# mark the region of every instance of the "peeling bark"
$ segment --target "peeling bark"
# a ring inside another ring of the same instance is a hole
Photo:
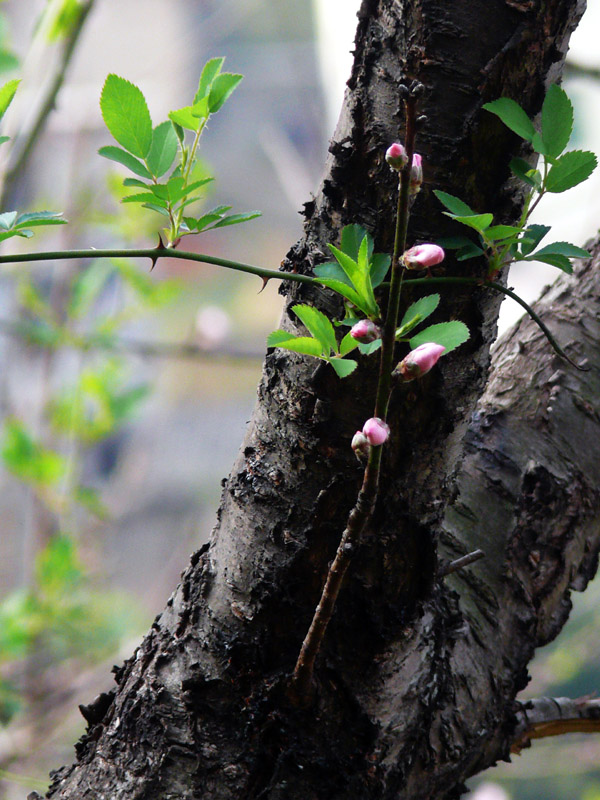
[[[588,359],[594,372],[566,370],[533,327],[525,322],[496,351],[491,377],[482,398],[499,302],[489,290],[452,289],[444,294],[439,318],[459,317],[470,326],[472,339],[420,382],[395,391],[391,409],[392,439],[386,446],[378,506],[346,580],[317,665],[315,700],[308,711],[290,707],[284,690],[362,476],[348,443],[372,410],[376,367],[368,362],[342,383],[328,367],[279,349],[267,355],[254,416],[223,492],[219,521],[209,546],[195,554],[180,584],[135,655],[115,674],[117,690],[84,708],[89,730],[77,747],[77,764],[58,771],[48,797],[62,800],[179,798],[325,800],[459,797],[464,779],[507,755],[516,723],[514,697],[527,681],[526,669],[534,648],[557,634],[568,613],[570,588],[582,589],[597,565],[599,496],[593,444],[598,442],[598,323],[592,303],[598,296],[597,271],[588,265],[572,290],[565,281],[547,295],[545,319],[573,356]],[[559,75],[569,35],[584,8],[577,0],[506,2],[486,0],[364,0],[359,17],[355,65],[320,192],[306,207],[306,237],[290,251],[285,268],[305,273],[323,259],[326,241],[336,241],[343,224],[359,221],[373,232],[378,250],[391,249],[394,179],[382,156],[400,128],[398,82],[414,76],[428,86],[418,146],[426,161],[425,183],[453,192],[506,223],[516,220],[520,197],[508,180],[508,162],[517,142],[491,115],[479,113],[482,103],[507,93],[532,113],[540,108],[546,84]],[[447,224],[430,192],[423,190],[414,208],[410,242],[431,239]],[[301,298],[333,313],[340,310],[333,295],[303,286],[286,286],[285,326],[295,329],[290,306]],[[487,558],[441,580],[436,575],[438,557],[452,560],[481,546]],[[473,261],[447,266],[450,275],[483,274],[484,264]]]

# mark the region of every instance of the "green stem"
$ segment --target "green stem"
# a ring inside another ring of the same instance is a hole
[[[374,511],[378,491],[382,453],[382,446],[371,446],[361,488],[354,506],[350,514],[328,574],[308,631],[305,637],[295,666],[290,688],[291,697],[295,702],[305,705],[310,701],[315,662],[334,611],[335,605],[347,571],[365,529]],[[401,173],[400,177],[390,289],[383,331],[379,373],[374,416],[385,420],[390,398],[396,332],[404,268],[400,261],[405,248],[409,211],[408,205],[411,167],[414,148],[416,97],[411,94],[406,101],[406,146],[408,161]]]

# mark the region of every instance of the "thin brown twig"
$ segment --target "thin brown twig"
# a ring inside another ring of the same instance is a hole
[[[541,697],[521,704],[518,712],[519,722],[517,726],[510,752],[518,754],[524,748],[530,746],[531,740],[570,733],[600,733],[600,699],[586,696],[574,699],[562,697],[558,698]]]

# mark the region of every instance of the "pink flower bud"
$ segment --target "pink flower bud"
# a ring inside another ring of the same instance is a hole
[[[403,145],[399,143],[394,143],[387,149],[385,157],[387,162],[392,169],[396,171],[400,171],[408,161],[408,157],[405,149]]]
[[[382,332],[379,326],[370,320],[366,319],[361,320],[352,327],[349,334],[357,341],[361,343],[367,344],[381,338]]]
[[[398,364],[393,373],[395,377],[400,377],[406,382],[422,377],[425,374],[435,365],[444,352],[446,348],[440,344],[429,342],[419,346],[412,351]]]
[[[373,417],[365,422],[362,432],[370,445],[375,446],[382,445],[387,439],[390,433],[390,429],[386,422],[377,417]]]
[[[414,152],[412,161],[409,191],[409,195],[416,195],[420,190],[423,179],[422,156]]]
[[[352,438],[351,446],[357,457],[361,460],[368,455],[370,447],[368,439],[362,431],[357,431]]]
[[[443,249],[437,245],[428,243],[412,247],[403,254],[403,261],[406,268],[417,270],[428,269],[433,266],[439,264],[445,257],[445,253]]]

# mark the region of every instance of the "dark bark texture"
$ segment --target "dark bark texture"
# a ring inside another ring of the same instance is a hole
[[[593,370],[579,373],[559,361],[535,326],[524,321],[497,349],[485,389],[499,300],[490,290],[463,288],[444,291],[440,319],[459,318],[468,323],[472,339],[421,381],[395,390],[391,408],[392,440],[385,446],[382,484],[373,520],[355,555],[317,663],[314,696],[309,709],[292,706],[285,688],[362,476],[348,442],[372,411],[377,364],[367,360],[343,383],[328,366],[279,350],[267,354],[255,412],[235,465],[224,487],[219,522],[209,546],[195,554],[180,584],[137,652],[116,674],[117,690],[84,709],[90,728],[77,747],[77,764],[58,771],[48,796],[57,800],[166,800],[204,798],[215,800],[371,800],[457,798],[466,778],[507,755],[516,721],[514,696],[527,683],[527,665],[535,647],[555,637],[568,615],[570,589],[583,589],[595,568],[598,545],[600,405],[597,302],[600,288],[596,258],[578,276],[549,291],[543,303],[544,318],[575,360],[587,359]],[[482,102],[511,95],[532,114],[540,109],[546,86],[559,77],[569,36],[584,8],[578,0],[365,0],[359,15],[355,64],[320,193],[306,207],[306,237],[289,252],[286,268],[309,273],[345,223],[360,222],[373,232],[377,251],[392,249],[395,180],[382,156],[402,130],[398,83],[416,77],[426,85],[417,149],[425,157],[425,183],[410,223],[409,244],[427,240],[449,230],[429,187],[446,189],[506,223],[516,220],[521,200],[506,167],[519,142],[491,115],[481,111]],[[284,325],[296,329],[290,306],[301,299],[334,314],[341,310],[329,292],[287,285]],[[481,546],[486,558],[442,580],[436,577],[440,560],[455,558]],[[460,264],[448,261],[447,275],[484,275],[485,265],[475,260]]]

